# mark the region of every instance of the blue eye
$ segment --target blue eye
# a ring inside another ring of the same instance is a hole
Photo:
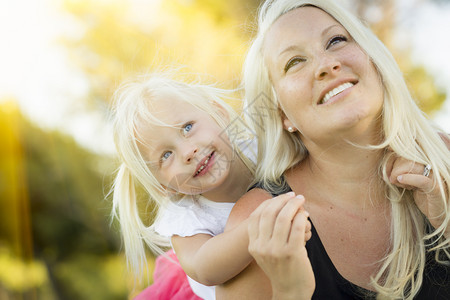
[[[192,129],[193,125],[192,123],[188,123],[184,125],[183,129],[183,133],[185,134],[187,133]]]
[[[169,158],[172,153],[172,151],[167,151],[163,153],[161,157],[161,162],[163,162]]]
[[[341,42],[343,42],[347,41],[347,38],[345,36],[339,35],[337,36],[335,36],[331,38],[327,44],[326,49],[330,48],[332,46]]]

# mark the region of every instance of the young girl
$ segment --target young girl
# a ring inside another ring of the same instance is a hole
[[[247,223],[243,223],[226,233],[222,233],[229,214],[235,202],[247,191],[253,180],[253,168],[256,150],[249,130],[237,115],[221,98],[226,93],[213,87],[196,84],[186,84],[172,80],[166,75],[155,75],[148,78],[144,77],[137,81],[125,84],[117,91],[114,109],[114,133],[116,146],[121,163],[114,185],[113,215],[119,219],[124,242],[127,261],[136,276],[140,276],[146,263],[144,242],[153,252],[162,253],[161,248],[172,245],[185,272],[190,277],[189,282],[194,292],[204,299],[215,299],[214,286],[234,277],[252,261],[248,248]],[[289,222],[300,219],[303,227],[300,233],[303,241],[310,236],[306,213],[302,211],[303,197],[295,197],[292,193],[279,197],[281,211],[285,205],[291,209],[296,206],[295,215],[289,215]],[[147,227],[139,216],[135,183],[141,184],[158,210],[155,222]]]

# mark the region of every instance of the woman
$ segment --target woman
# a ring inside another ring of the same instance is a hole
[[[305,246],[311,265],[305,262],[306,254],[302,245],[298,244],[300,251],[294,252],[289,239],[278,238],[279,232],[285,232],[291,224],[280,224],[282,212],[273,199],[254,212],[249,228],[251,252],[264,272],[254,263],[238,277],[217,291],[217,298],[268,298],[273,291],[275,297],[309,298],[314,290],[313,298],[322,299],[386,298],[399,299],[450,299],[449,240],[450,236],[448,194],[450,178],[448,150],[436,131],[425,118],[412,99],[397,65],[384,45],[354,17],[331,1],[322,0],[304,1],[267,1],[261,9],[258,34],[248,54],[244,75],[247,105],[245,111],[258,136],[260,153],[256,177],[261,182],[235,205],[227,226],[231,228],[244,219],[264,200],[291,190],[307,198],[304,207],[309,213],[312,226],[312,238]],[[396,160],[396,171],[391,174],[393,157],[405,158]],[[298,267],[289,269],[292,260]],[[258,250],[257,245],[267,245]]]

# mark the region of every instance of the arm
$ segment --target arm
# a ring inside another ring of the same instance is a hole
[[[248,243],[247,224],[243,222],[233,230],[216,236],[212,236],[205,234],[199,234],[188,237],[172,236],[172,245],[176,253],[182,267],[186,274],[193,279],[205,285],[215,285],[220,284],[233,277],[245,268],[253,259],[248,252]]]
[[[270,299],[272,293],[270,281],[263,271],[254,260],[253,260],[247,268],[232,279],[223,284],[216,287],[216,300],[229,299]],[[251,213],[263,202],[271,197],[268,193],[260,189],[253,189],[242,197],[235,205],[228,219],[225,231],[231,230],[246,220],[247,220]]]
[[[253,259],[248,251],[248,221],[247,219],[248,215],[243,214],[239,216],[239,222],[233,222],[232,226],[227,223],[227,227],[224,233],[213,237],[206,234],[199,234],[189,237],[172,236],[172,244],[182,267],[188,276],[201,283],[207,285],[215,285],[223,283],[240,273]],[[252,203],[252,210],[265,200],[272,197],[266,192],[259,189],[253,189],[240,199],[250,199],[242,201]],[[231,212],[235,219],[238,214]]]
[[[255,210],[259,204],[258,197],[264,196],[256,193],[240,200],[232,211],[226,227],[234,227],[251,214],[248,227],[250,241],[249,250],[255,258],[258,264],[254,261],[242,272],[231,280],[220,286],[216,287],[216,296],[218,300],[223,299],[309,299],[314,291],[314,278],[304,244],[311,234],[310,225],[306,218],[307,214],[302,209],[304,198],[293,197],[293,193],[289,193],[270,200],[266,201]]]

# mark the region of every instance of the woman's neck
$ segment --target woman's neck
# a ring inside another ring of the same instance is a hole
[[[347,204],[356,206],[361,205],[367,205],[366,201],[361,201],[362,198],[370,201],[372,205],[376,203],[385,202],[383,183],[379,176],[379,165],[383,150],[371,150],[358,147],[347,144],[342,144],[319,151],[310,151],[309,156],[289,173],[286,173],[289,181],[289,176],[296,178],[295,181],[300,180],[304,180],[310,185],[308,189],[315,189],[319,194],[328,195],[333,195],[333,197],[326,197],[328,201],[335,201],[343,204],[344,200]]]

